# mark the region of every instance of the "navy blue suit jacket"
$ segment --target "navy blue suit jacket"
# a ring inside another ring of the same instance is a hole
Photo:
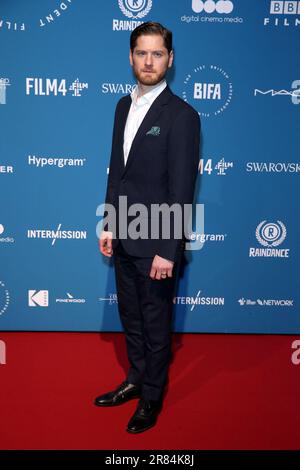
[[[142,203],[150,210],[151,204],[168,204],[179,203],[183,208],[183,204],[192,204],[199,160],[200,124],[199,115],[192,107],[177,96],[167,86],[154,101],[142,122],[133,141],[125,167],[123,150],[124,130],[131,103],[131,96],[127,95],[119,100],[115,113],[109,174],[105,202],[113,204],[119,212],[118,206],[119,196],[127,196],[127,204]],[[184,245],[184,236],[180,239],[175,239],[171,232],[171,239],[165,239],[122,239],[122,243],[127,252],[133,256],[150,257],[157,255],[170,260],[176,261]],[[117,226],[113,241],[113,250],[118,243],[119,231]],[[157,132],[151,131],[152,127],[159,128]],[[151,216],[149,211],[149,230],[151,222]]]

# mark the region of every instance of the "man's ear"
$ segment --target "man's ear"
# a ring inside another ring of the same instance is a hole
[[[174,54],[172,49],[169,54],[169,59],[168,68],[171,68],[173,63],[174,58]]]

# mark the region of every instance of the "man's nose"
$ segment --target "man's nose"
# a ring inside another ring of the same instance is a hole
[[[147,66],[151,66],[153,65],[153,61],[152,54],[150,53],[148,53],[145,58],[145,65]]]

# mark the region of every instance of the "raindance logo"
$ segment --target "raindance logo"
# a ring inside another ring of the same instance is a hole
[[[113,30],[117,31],[124,30],[129,30],[131,31],[144,22],[140,20],[142,20],[149,13],[152,7],[152,0],[118,0],[118,4],[120,9],[124,16],[128,18],[133,21],[128,21],[113,19]]]
[[[61,230],[62,224],[59,224],[57,230],[35,229],[29,229],[27,232],[27,238],[41,239],[39,238],[46,239],[52,239],[52,247],[57,239],[78,239],[82,240],[87,238],[87,232],[78,230]]]
[[[6,311],[9,305],[10,301],[10,297],[9,292],[6,288],[4,283],[1,280],[0,282],[0,316]]]
[[[49,291],[47,290],[29,290],[28,293],[28,305],[31,307],[48,307],[49,305]]]
[[[300,80],[294,80],[291,85],[291,89],[290,90],[280,89],[281,90],[267,89],[263,90],[257,89],[254,90],[254,96],[258,96],[265,95],[269,97],[277,97],[281,96],[290,97],[292,104],[296,105],[300,104]]]
[[[220,67],[213,65],[200,65],[194,69],[191,73],[187,75],[184,81],[185,86],[182,95],[184,100],[192,105],[198,112],[201,117],[207,117],[216,116],[222,113],[228,106],[232,99],[233,87],[228,74]]]
[[[10,86],[10,80],[7,78],[0,78],[0,104],[6,104],[6,99],[7,87]]]
[[[56,96],[60,95],[65,96],[70,91],[72,91],[72,96],[76,97],[80,97],[83,89],[88,89],[88,83],[79,82],[78,77],[68,88],[67,84],[66,79],[62,79],[38,78],[27,77],[26,80],[26,95],[44,96],[48,96],[52,95]]]
[[[277,223],[270,223],[264,220],[257,226],[255,233],[257,239],[260,244],[266,248],[250,248],[249,253],[249,257],[275,257],[288,258],[290,249],[281,249],[275,248],[283,243],[286,237],[287,233],[286,227],[281,221],[277,220]]]
[[[273,26],[278,27],[282,26],[286,28],[291,26],[298,27],[300,24],[300,1],[270,1],[270,17],[264,17],[263,22],[264,26]]]
[[[28,8],[28,2],[18,2],[17,8],[19,20],[17,21],[11,19],[8,15],[10,15],[10,2],[0,2],[7,4],[7,7],[5,5],[1,5],[1,13],[4,17],[0,17],[0,28],[12,31],[24,31],[36,26],[43,27],[55,21],[63,15],[64,15],[71,5],[72,0],[66,0],[62,1],[56,0],[43,0],[43,2],[35,2],[34,7]],[[7,15],[6,16],[6,9],[7,9]],[[46,11],[46,5],[48,6]]]

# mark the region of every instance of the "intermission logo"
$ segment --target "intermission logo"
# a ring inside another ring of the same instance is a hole
[[[254,95],[255,97],[259,96],[262,97],[266,96],[269,99],[275,97],[278,99],[278,97],[283,96],[290,99],[292,103],[292,104],[297,105],[300,103],[300,80],[294,80],[291,85],[291,88],[286,90],[286,89],[275,90],[273,89],[264,89],[266,90],[256,89],[254,91]]]
[[[218,176],[226,176],[227,174],[227,170],[233,168],[233,162],[229,162],[224,159],[225,158],[221,158],[217,163],[213,163],[213,159],[200,159],[198,168],[199,172],[201,175],[205,174],[205,173],[209,175],[214,174]]]
[[[33,9],[28,8],[27,2],[19,2],[17,9],[19,18],[17,21],[9,17],[10,11],[8,7],[6,16],[6,9],[5,5],[1,5],[1,14],[3,15],[0,19],[0,28],[12,31],[24,31],[33,27],[39,26],[41,28],[45,27],[45,26],[54,22],[67,12],[72,3],[72,0],[56,1],[58,0],[43,0],[43,2],[37,2]],[[6,2],[8,6],[12,2]]]
[[[243,297],[238,300],[239,305],[242,306],[251,306],[272,307],[294,307],[294,300],[292,299],[261,299],[259,298],[255,300],[247,299]]]
[[[188,23],[194,22],[203,23],[223,23],[230,24],[243,23],[243,18],[236,16],[232,15],[234,8],[234,4],[232,1],[224,0],[215,1],[209,0],[205,1],[199,0],[190,0],[192,11],[197,15],[185,15],[181,16],[181,21]]]
[[[33,307],[48,307],[49,305],[49,291],[47,290],[29,290],[28,293],[28,306]]]
[[[6,104],[7,96],[7,90],[10,85],[11,85],[10,82],[9,78],[0,78],[0,106],[2,103],[2,105]]]
[[[201,294],[201,290],[200,289],[195,297],[189,297],[185,296],[179,297],[174,297],[172,302],[176,305],[186,305],[190,306],[190,311],[193,311],[195,307],[196,306],[200,305],[205,306],[224,306],[225,302],[225,301],[224,297],[206,297],[199,295]]]
[[[286,240],[287,230],[285,226],[281,221],[277,220],[277,222],[268,222],[265,220],[258,224],[256,229],[255,234],[257,241],[265,248],[250,248],[249,253],[249,257],[271,257],[288,258],[290,249],[280,249],[276,247],[280,245]]]
[[[246,162],[246,171],[256,173],[284,173],[288,174],[300,172],[300,163],[294,162]]]
[[[65,298],[56,298],[56,303],[64,303],[62,304],[71,303],[71,304],[78,303],[84,303],[87,301],[83,298],[73,298],[75,297],[71,294],[67,292],[67,297]]]
[[[10,301],[10,295],[8,290],[5,285],[3,281],[0,280],[0,316],[5,313],[5,312],[8,308]]]
[[[86,158],[64,157],[66,158],[60,157],[49,157],[32,155],[28,155],[28,165],[38,168],[44,168],[53,167],[57,168],[74,167],[83,167],[86,162]]]
[[[5,231],[5,230],[4,226],[0,223],[0,243],[14,243],[14,238],[8,236],[4,233]],[[4,234],[4,237],[1,236]]]
[[[107,83],[102,83],[101,88],[101,92],[104,94],[131,94],[137,86],[136,84],[131,84],[113,83],[105,82]]]
[[[27,238],[34,239],[48,239],[52,240],[52,246],[54,245],[57,239],[65,239],[86,240],[87,236],[87,232],[80,230],[61,230],[62,224],[59,224],[57,230],[37,229],[29,229],[27,232]]]
[[[123,20],[113,19],[112,27],[113,31],[122,31],[127,30],[131,31],[141,24],[143,23],[142,19],[147,16],[150,11],[152,7],[152,0],[118,0],[118,5],[120,10],[124,16],[128,18],[128,20]]]
[[[113,305],[118,303],[117,293],[111,293],[107,295],[109,296],[107,297],[100,297],[98,298],[99,302],[107,302],[109,306],[110,305]]]
[[[291,27],[298,27],[300,24],[300,1],[296,1],[270,1],[270,5],[269,12],[270,16],[263,19],[264,26],[278,27],[282,27],[286,28]]]
[[[88,83],[84,83],[80,82],[78,78],[74,81],[68,86],[66,79],[35,78],[31,77],[26,77],[26,95],[43,96],[65,96],[71,92],[71,96],[76,97],[80,97],[82,91],[88,89]]]
[[[228,106],[232,100],[233,87],[228,74],[220,67],[215,65],[200,65],[187,75],[184,81],[184,89],[182,95],[183,99],[194,107],[198,112],[201,117],[208,117],[220,115]]]

